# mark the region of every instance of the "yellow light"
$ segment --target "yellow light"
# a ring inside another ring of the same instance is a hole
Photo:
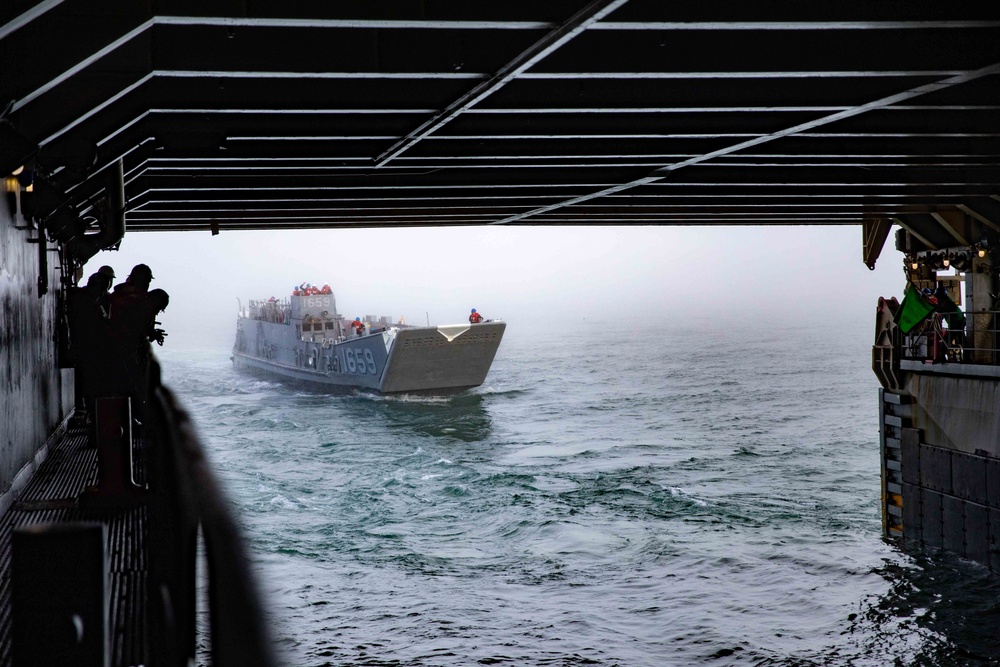
[[[16,177],[12,176],[8,176],[3,179],[3,186],[4,192],[8,193],[12,193],[17,191],[19,187],[19,184]]]
[[[25,192],[31,193],[32,191],[33,193],[33,183],[31,183],[25,188]]]
[[[16,176],[20,175],[24,169],[23,165],[14,170],[11,174],[11,175]]]
[[[986,250],[982,248],[981,247],[978,251],[978,255],[980,258],[984,258],[986,254]]]
[[[943,260],[943,264],[944,268],[949,268],[950,264],[950,259],[946,258]]]
[[[919,263],[915,261],[913,263],[912,261],[911,267],[914,271],[915,270],[919,269]]]

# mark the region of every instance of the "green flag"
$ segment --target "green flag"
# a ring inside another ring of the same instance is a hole
[[[904,334],[908,333],[922,321],[934,310],[934,306],[924,299],[918,290],[912,284],[907,286],[906,292],[902,302],[897,312],[896,321],[900,329]]]

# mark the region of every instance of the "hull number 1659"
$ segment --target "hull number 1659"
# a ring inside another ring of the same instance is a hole
[[[353,373],[376,375],[377,369],[373,355],[370,349],[359,350],[349,349],[345,351],[345,363],[347,371]]]

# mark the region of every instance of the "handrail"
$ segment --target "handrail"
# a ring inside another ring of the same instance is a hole
[[[203,532],[208,569],[211,664],[220,667],[271,667],[276,664],[259,596],[240,533],[211,470],[188,414],[180,407],[172,392],[161,384],[159,363],[150,355],[149,394],[145,445],[148,449],[148,478],[151,495],[149,506],[148,543],[149,666],[156,667],[185,667],[196,662],[196,549],[198,527]]]
[[[948,314],[932,313],[918,328],[903,336],[901,347],[901,358],[909,360],[988,365],[1000,365],[1000,311],[981,311],[968,313],[965,327],[960,329],[946,327]]]

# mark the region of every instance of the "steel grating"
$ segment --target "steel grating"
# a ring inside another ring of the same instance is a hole
[[[145,659],[146,533],[147,511],[144,506],[116,509],[82,509],[77,502],[77,497],[86,487],[96,483],[97,475],[96,449],[87,447],[87,438],[82,430],[70,430],[54,447],[47,458],[16,501],[0,520],[0,666],[6,667],[12,664],[11,641],[11,543],[13,529],[25,525],[82,521],[100,522],[107,526],[107,551],[109,603],[109,633],[112,666],[119,667],[142,664]],[[133,455],[137,460],[141,455],[141,441],[137,439],[133,446]]]

